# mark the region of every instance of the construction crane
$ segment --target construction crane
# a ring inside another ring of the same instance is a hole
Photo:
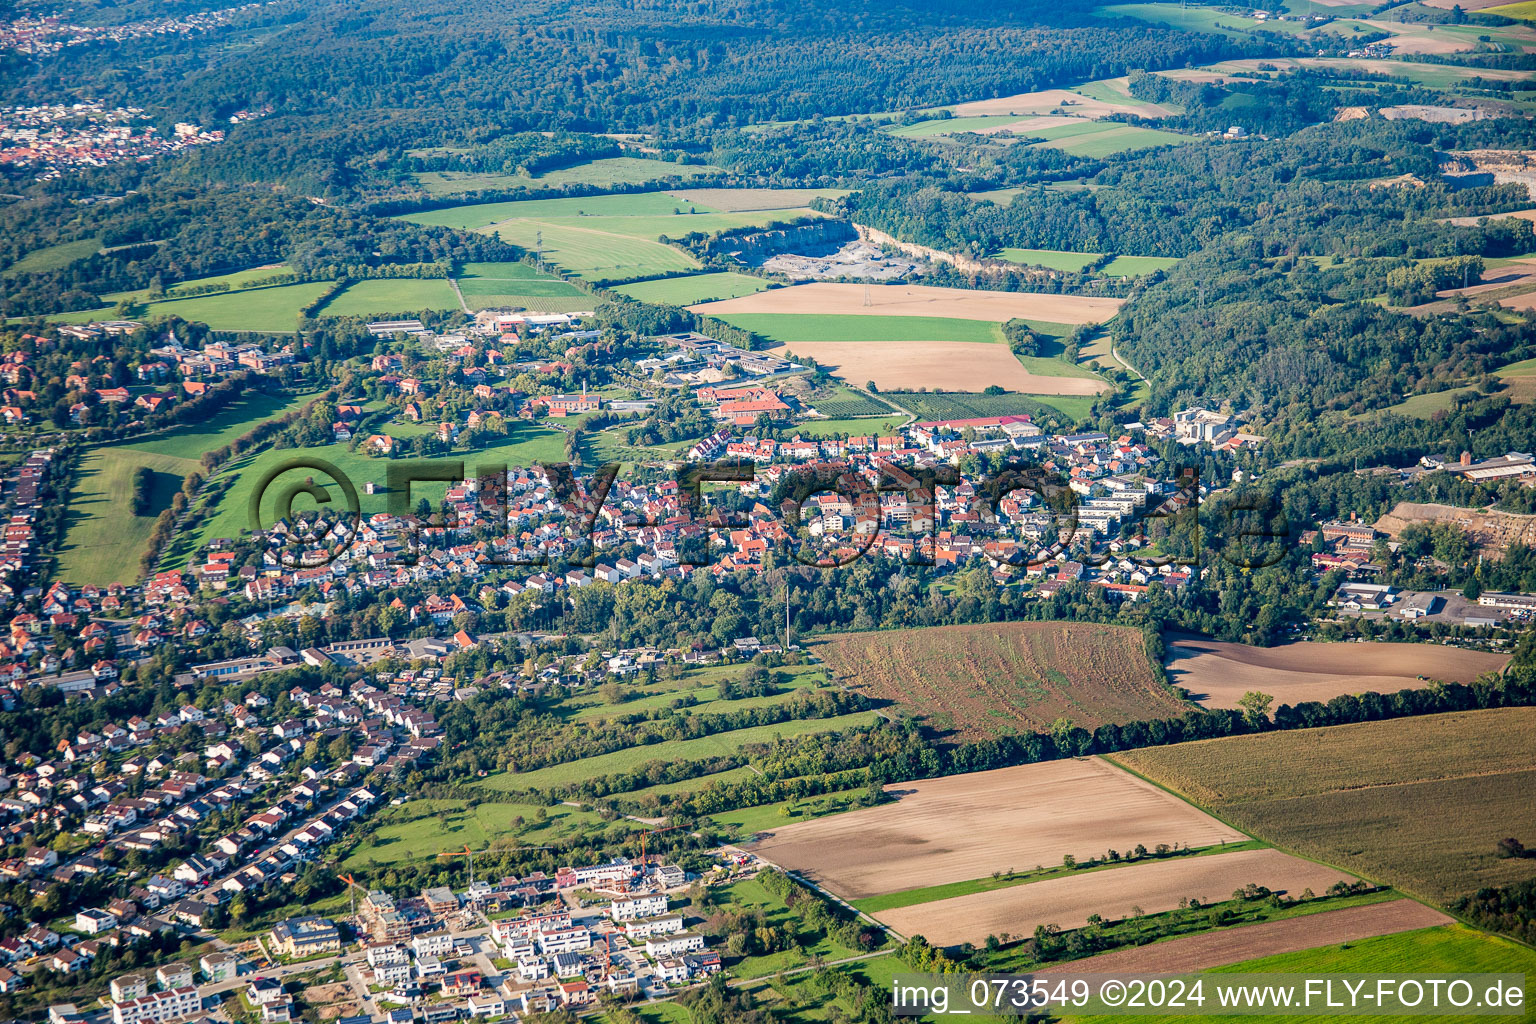
[[[462,851],[438,853],[438,858],[449,858],[464,857],[468,859],[469,875],[469,883],[472,887],[475,881],[473,856],[489,853],[490,850],[472,851],[466,843]]]
[[[648,836],[678,829],[684,826],[670,826],[664,828],[656,829],[642,833],[640,838],[641,844],[641,857],[640,861],[641,865],[642,873],[648,865],[647,852],[647,842]]]
[[[350,915],[354,920],[356,917],[356,891],[362,891],[367,892],[355,879],[351,874],[337,875],[340,880],[347,882],[351,905],[351,911]]]

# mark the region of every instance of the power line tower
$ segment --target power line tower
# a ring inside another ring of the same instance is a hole
[[[538,269],[542,271],[544,267],[542,235],[542,230],[536,231],[536,261]]]
[[[863,305],[866,307],[872,306],[871,289],[870,282],[866,280],[864,284]]]

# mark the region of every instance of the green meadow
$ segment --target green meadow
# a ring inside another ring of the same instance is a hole
[[[574,184],[602,187],[643,184],[673,179],[688,180],[716,173],[721,169],[708,165],[688,165],[634,157],[610,157],[553,170],[537,175],[442,171],[415,174],[416,183],[430,195],[452,195],[485,190],[552,189]]]
[[[318,312],[317,316],[358,316],[367,317],[411,313],[423,310],[458,310],[460,306],[452,287],[446,279],[381,279],[358,281],[328,301]]]
[[[748,275],[730,272],[714,272],[701,274],[631,283],[615,287],[614,291],[640,301],[678,306],[733,298],[754,293],[769,288],[772,282]]]

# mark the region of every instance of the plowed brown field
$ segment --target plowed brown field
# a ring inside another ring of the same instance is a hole
[[[1060,864],[1066,853],[1080,858],[1164,843],[1201,847],[1248,838],[1194,807],[1098,758],[1049,762],[887,786],[886,791],[900,796],[896,802],[778,828],[750,848],[772,863],[800,873],[847,900],[926,886],[983,878],[994,872]],[[1127,868],[1093,874],[1094,879],[1140,870]],[[1213,856],[1189,859],[1191,863],[1223,859]],[[1002,899],[1004,894],[991,891],[982,897]],[[921,911],[941,904],[927,903],[912,909]],[[1034,890],[1045,882],[1015,887]]]
[[[1233,891],[1253,883],[1295,895],[1308,888],[1319,894],[1340,880],[1353,881],[1350,874],[1269,848],[1209,856],[1150,862],[1110,870],[1078,874],[878,913],[877,918],[906,936],[920,934],[935,944],[981,943],[990,934],[1030,935],[1038,925],[1058,924],[1064,930],[1085,926],[1093,913],[1112,921],[1131,917],[1136,906],[1148,914],[1175,909],[1184,898],[1197,897],[1203,903],[1230,899]]]
[[[815,650],[838,680],[873,697],[894,701],[903,712],[917,717],[928,727],[960,737],[983,738],[1007,732],[1047,730],[1061,716],[1090,731],[1102,724],[1178,716],[1189,706],[1157,681],[1146,658],[1141,634],[1133,628],[1086,623],[1052,622],[1016,622],[934,627],[842,635],[817,645]]]

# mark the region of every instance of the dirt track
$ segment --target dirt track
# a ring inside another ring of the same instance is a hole
[[[1124,300],[1113,298],[960,289],[918,285],[872,285],[867,287],[871,305],[865,306],[866,285],[817,282],[770,290],[736,298],[690,306],[690,310],[714,316],[749,313],[781,313],[835,315],[925,316],[999,322],[1020,318],[1072,325],[1106,322],[1117,314]]]
[[[981,878],[995,872],[1059,864],[1065,854],[1084,857],[1162,843],[1201,846],[1240,841],[1247,837],[1190,805],[1097,758],[1049,762],[887,786],[886,791],[901,794],[897,802],[779,828],[750,848],[771,862],[803,874],[844,898],[854,899],[930,885]]]
[[[1092,378],[1048,376],[1032,373],[1023,367],[1006,346],[996,344],[935,341],[890,341],[882,342],[799,342],[773,349],[816,360],[821,367],[857,385],[872,380],[883,391],[917,390],[921,388],[938,388],[950,391],[979,392],[992,385],[1027,394],[1048,395],[1095,395],[1108,386],[1103,382]]]
[[[1450,923],[1453,918],[1413,900],[1400,900],[1323,912],[1306,916],[1193,935],[1042,968],[1039,973],[1179,973],[1194,972],[1263,957]]]
[[[1507,656],[1428,644],[1358,643],[1294,643],[1271,648],[1259,648],[1228,642],[1191,639],[1170,643],[1168,669],[1171,682],[1189,690],[1193,698],[1210,707],[1235,708],[1243,694],[1253,689],[1275,697],[1275,705],[1313,700],[1325,702],[1336,696],[1371,691],[1389,693],[1424,685],[1421,676],[1447,682],[1471,682],[1481,673],[1500,670],[1508,660]]]
[[[907,936],[919,934],[936,944],[982,943],[990,934],[1030,935],[1038,925],[1055,924],[1065,930],[1082,926],[1096,913],[1111,921],[1134,916],[1134,906],[1149,914],[1174,909],[1185,898],[1197,897],[1203,903],[1230,899],[1232,892],[1252,882],[1296,895],[1308,887],[1318,894],[1342,879],[1352,880],[1354,876],[1270,848],[1199,857],[1179,858],[1069,876],[902,908],[877,914],[877,918]]]

